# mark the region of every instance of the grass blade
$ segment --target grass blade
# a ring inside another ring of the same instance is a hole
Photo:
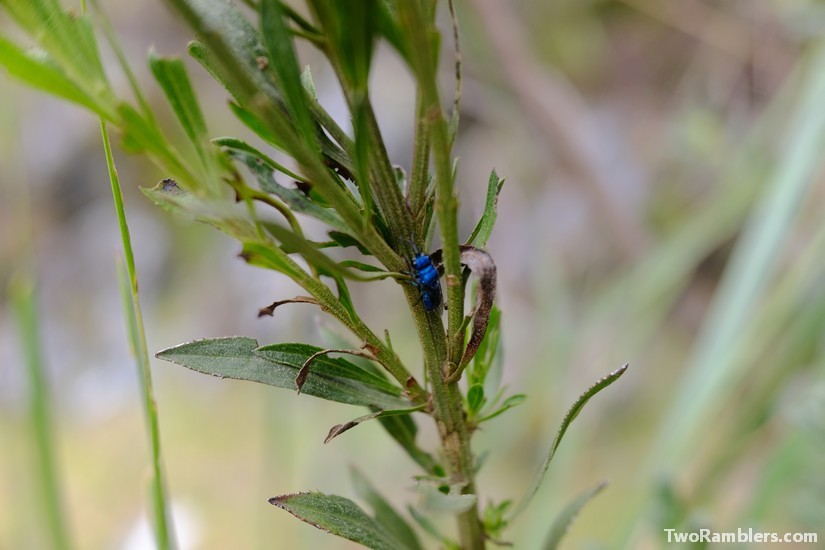
[[[138,364],[140,384],[146,418],[153,472],[151,490],[152,496],[155,540],[159,549],[170,549],[176,547],[172,523],[168,511],[166,492],[164,486],[160,444],[160,434],[156,403],[154,398],[145,333],[138,296],[138,285],[130,235],[126,220],[121,189],[113,158],[108,134],[105,123],[101,120],[101,131],[109,176],[124,251],[125,269],[120,261],[118,272],[123,304],[131,345]]]
[[[35,446],[33,476],[38,485],[46,533],[52,548],[59,550],[68,550],[71,546],[68,535],[68,529],[62,507],[62,499],[53,443],[54,439],[53,419],[44,363],[41,353],[36,306],[35,289],[30,277],[21,274],[13,278],[8,288],[19,327],[22,346],[25,358],[29,389],[29,415],[31,419]]]

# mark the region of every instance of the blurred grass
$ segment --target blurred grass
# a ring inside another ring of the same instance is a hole
[[[29,473],[36,488],[36,512],[44,521],[40,543],[59,550],[72,549],[63,503],[61,477],[59,472],[58,455],[54,443],[55,424],[53,403],[42,353],[35,289],[36,272],[30,259],[25,267],[21,267],[9,284],[8,293],[13,306],[26,368],[29,427],[31,438],[28,454],[33,465]],[[29,215],[22,214],[20,220],[29,220]],[[23,232],[29,232],[30,227],[22,227]]]
[[[623,156],[643,174],[640,192],[614,171],[618,196],[642,196],[625,208],[643,224],[652,245],[632,262],[618,255],[550,143],[537,139],[514,97],[499,80],[468,2],[457,5],[465,42],[465,113],[458,141],[463,202],[470,212],[481,202],[491,163],[507,179],[490,248],[499,265],[507,384],[531,395],[525,405],[486,425],[475,447],[493,451],[479,481],[498,500],[523,493],[565,409],[594,378],[625,361],[632,363],[627,376],[590,404],[565,440],[531,511],[508,534],[524,549],[542,542],[552,519],[575,496],[606,477],[611,484],[585,507],[568,535],[567,547],[618,548],[632,531],[627,548],[661,548],[663,536],[646,511],[687,523],[701,520],[722,531],[753,524],[767,530],[820,530],[825,521],[822,496],[825,297],[823,191],[817,131],[823,111],[819,93],[804,97],[805,74],[790,78],[791,68],[811,59],[810,22],[823,14],[817,3],[763,4],[751,14],[749,2],[701,3],[715,19],[687,13],[693,34],[677,30],[666,12],[654,18],[621,2],[523,2],[516,11],[539,61],[561,72],[580,93],[602,136],[593,147]],[[238,383],[206,380],[164,365],[156,372],[170,493],[193,522],[180,526],[181,541],[200,548],[309,547],[339,543],[268,508],[266,497],[293,490],[314,489],[353,495],[346,473],[354,462],[397,504],[413,497],[408,480],[414,469],[368,425],[326,446],[320,444],[329,426],[350,416],[337,406]],[[82,238],[77,223],[105,193],[105,174],[92,181],[53,182],[84,158],[72,148],[59,169],[43,171],[36,154],[16,155],[5,145],[0,152],[3,168],[32,163],[37,241],[47,298],[64,294],[40,316],[45,358],[61,395],[51,403],[60,419],[55,468],[65,473],[65,501],[80,548],[121,547],[144,509],[147,464],[136,392],[103,412],[84,412],[80,380],[97,379],[91,402],[116,389],[106,385],[106,370],[134,376],[125,354],[101,355],[100,348],[124,348],[125,340],[77,339],[77,303],[94,319],[93,334],[120,317],[102,301],[106,291],[81,295],[78,279],[58,277],[73,260],[58,249]],[[293,309],[256,324],[254,310],[289,289],[230,260],[235,250],[201,228],[182,226],[145,207],[133,187],[151,184],[155,176],[126,160],[125,192],[134,210],[136,261],[156,255],[142,281],[147,303],[147,338],[150,351],[196,337],[245,333],[273,342],[316,333],[310,312]],[[0,547],[25,547],[39,518],[28,517],[33,487],[17,477],[33,470],[20,453],[0,453]],[[389,326],[398,350],[415,348],[404,336],[412,327],[390,314],[399,299],[391,285],[353,285],[354,299],[370,308],[373,327]],[[2,110],[19,109],[26,124],[20,133],[5,115],[0,138],[28,144],[50,137],[38,115],[44,100],[14,97]],[[0,393],[0,430],[9,449],[30,438],[30,417],[13,393]],[[5,199],[0,206],[2,276],[8,277],[21,233],[7,221],[19,204]],[[783,206],[774,193],[793,194],[780,168],[807,163],[808,173],[797,172],[796,198]],[[403,159],[405,129],[384,120],[394,154]],[[81,273],[111,270],[108,246],[92,240],[100,259]],[[74,216],[61,215],[55,204],[90,189]],[[0,372],[5,387],[20,387],[23,360]],[[716,50],[717,36],[727,36],[744,58]],[[95,142],[95,126],[73,128],[73,133]],[[20,180],[10,175],[0,182],[4,198]],[[160,227],[165,246],[139,235]],[[152,31],[115,20],[119,32]],[[312,69],[323,102],[324,70]],[[61,354],[55,340],[76,347],[76,355]],[[50,111],[55,125],[66,124],[66,113]],[[10,340],[6,315],[0,320],[3,342]],[[392,83],[375,78],[374,86],[393,92]],[[64,142],[44,141],[50,149],[66,149]],[[781,219],[767,216],[795,203]],[[138,55],[152,39],[136,39]],[[774,219],[773,233],[755,230]],[[238,132],[223,120],[217,132]],[[655,451],[656,436],[671,434]]]

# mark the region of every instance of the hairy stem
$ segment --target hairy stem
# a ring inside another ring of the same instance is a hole
[[[443,453],[447,460],[448,471],[452,482],[463,484],[462,493],[467,494],[475,494],[473,460],[470,443],[470,435],[464,414],[462,397],[457,384],[445,384],[444,378],[448,362],[446,340],[443,324],[438,314],[434,312],[427,313],[420,303],[418,290],[408,285],[405,291],[410,304],[419,338],[424,352],[424,366],[431,382],[433,411],[441,441]],[[460,543],[463,549],[484,549],[484,534],[479,518],[477,502],[472,507],[457,517]]]

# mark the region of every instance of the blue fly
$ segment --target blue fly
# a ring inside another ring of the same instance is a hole
[[[441,305],[442,299],[442,293],[439,278],[439,274],[432,262],[430,256],[422,253],[413,245],[416,254],[412,262],[415,278],[413,283],[419,289],[423,306],[426,311],[434,311]]]

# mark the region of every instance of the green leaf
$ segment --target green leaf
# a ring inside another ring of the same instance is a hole
[[[344,248],[355,246],[363,255],[371,255],[368,249],[367,249],[356,239],[347,233],[336,231],[329,231],[328,234],[331,239],[340,246]]]
[[[0,36],[0,65],[4,66],[11,76],[19,79],[32,87],[82,106],[110,121],[114,119],[113,109],[112,105],[104,105],[90,95],[81,87],[74,82],[50,60],[45,52],[34,50],[26,51]]]
[[[484,387],[480,384],[473,384],[469,389],[467,393],[468,414],[473,417],[481,408],[485,402],[484,391]]]
[[[175,346],[159,352],[155,357],[178,364],[199,372],[219,377],[257,382],[288,389],[295,389],[295,377],[306,359],[321,348],[300,344],[280,344],[259,348],[256,339],[245,337],[231,337],[195,341]],[[301,392],[323,399],[355,405],[372,406],[383,408],[399,408],[410,407],[410,402],[401,397],[401,390],[387,382],[342,359],[325,357],[319,357],[313,364],[313,369]]]
[[[172,180],[163,180],[156,186],[150,189],[142,188],[143,193],[159,206],[173,213],[180,214],[186,217],[191,217],[200,222],[206,223],[241,241],[260,240],[261,236],[253,224],[234,205],[230,205],[223,202],[204,199],[182,189]]]
[[[497,206],[498,198],[504,183],[505,179],[498,176],[495,170],[492,170],[488,183],[488,187],[484,212],[476,225],[467,242],[481,248],[485,247],[490,236],[497,217]]]
[[[544,545],[544,550],[556,550],[565,535],[583,507],[595,496],[607,486],[607,482],[601,482],[596,486],[582,493],[569,503],[555,519],[546,539]]]
[[[188,51],[217,80],[222,83],[237,101],[243,106],[256,94],[261,93],[283,108],[283,101],[280,94],[266,69],[270,64],[267,51],[262,42],[259,34],[242,13],[234,4],[220,0],[200,0],[196,2],[189,2],[182,0],[170,1],[183,15],[198,34],[199,41],[191,44]]]
[[[206,125],[186,71],[180,59],[159,57],[152,51],[149,56],[149,63],[152,73],[164,92],[172,108],[188,137],[196,147],[200,147],[207,133]]]
[[[407,416],[414,412],[422,410],[425,405],[418,406],[404,409],[385,410],[378,410],[345,423],[336,425],[331,428],[324,442],[329,443],[332,439],[366,421],[378,418],[384,418],[394,416]]]
[[[350,293],[345,280],[340,274],[334,273],[332,275],[336,283],[336,287],[338,292],[338,300],[345,309],[350,317],[351,318],[358,318]]]
[[[298,253],[309,263],[326,275],[334,277],[343,277],[349,279],[361,281],[367,281],[384,278],[381,274],[370,276],[360,274],[341,265],[327,256],[312,242],[277,224],[269,222],[261,222],[267,231],[279,242],[284,250]]]
[[[286,143],[271,131],[265,122],[260,119],[257,115],[235,102],[229,102],[230,109],[241,122],[249,129],[268,144],[282,151],[286,150]]]
[[[516,394],[507,398],[496,411],[479,419],[478,423],[484,422],[492,419],[500,415],[510,409],[523,403],[528,397],[524,394]]]
[[[122,103],[118,105],[117,110],[122,122],[123,142],[124,149],[133,153],[144,152],[158,163],[170,176],[183,183],[186,188],[193,189],[197,187],[198,177],[188,164],[159,130],[153,121],[149,121],[129,104]]]
[[[284,273],[297,282],[306,289],[309,290],[304,282],[312,277],[298,265],[279,247],[258,242],[251,241],[249,242],[244,242],[241,256],[250,264]],[[314,293],[312,293],[314,298],[319,301],[320,307],[328,307],[329,303],[325,303]],[[327,288],[322,282],[312,279],[316,281],[318,285],[321,285]]]
[[[298,175],[259,150],[240,139],[228,136],[213,138],[212,142],[231,151],[236,151],[240,153],[245,153],[260,163],[270,167],[274,170],[282,173],[288,177],[297,180],[301,180],[302,176]],[[231,103],[231,106],[241,109],[237,104]],[[247,163],[246,159],[243,163]]]
[[[564,417],[553,442],[542,465],[539,470],[532,486],[515,509],[511,520],[523,511],[529,504],[539,488],[546,472],[563,437],[572,422],[591,398],[617,380],[626,372],[628,365],[626,364],[596,382],[582,394],[568,410]]]
[[[375,0],[362,0],[358,2],[340,2],[336,0],[313,0],[308,3],[312,8],[315,16],[319,21],[329,45],[328,49],[336,59],[334,63],[340,67],[345,88],[353,91],[358,95],[366,95],[368,79],[375,39],[375,17],[377,9]]]
[[[386,274],[388,272],[386,270],[380,267],[353,260],[345,260],[337,263],[343,268],[353,268],[369,273],[382,273]]]
[[[456,546],[455,542],[451,541],[441,533],[433,522],[428,518],[411,506],[408,506],[407,509],[411,516],[424,531],[432,537],[444,544],[445,548],[453,548]]]
[[[432,475],[439,476],[444,475],[443,467],[438,464],[430,454],[420,449],[416,443],[417,429],[417,425],[410,415],[404,415],[402,416],[391,416],[379,418],[379,421],[385,429],[407,453],[411,458],[427,472]]]
[[[214,151],[208,141],[206,124],[189,79],[183,64],[179,59],[157,57],[152,51],[149,57],[149,62],[152,73],[162,89],[184,131],[192,144],[201,162],[204,172],[207,176],[205,184],[211,185],[212,191],[216,194],[219,183],[217,179],[217,162]]]
[[[450,486],[448,493],[442,492],[439,487],[427,482],[421,482],[417,487],[420,496],[420,500],[419,504],[421,508],[431,514],[441,514],[456,515],[461,514],[467,511],[476,503],[477,499],[476,495],[472,494],[461,494],[462,484]]]
[[[310,67],[308,64],[304,69],[304,70],[301,74],[300,80],[302,85],[311,99],[315,101],[318,101],[317,92],[314,83]]]
[[[226,149],[230,157],[243,163],[250,171],[257,180],[262,191],[277,196],[287,204],[295,212],[303,213],[316,219],[339,231],[349,231],[348,227],[334,210],[320,206],[299,189],[290,188],[280,185],[275,178],[274,171],[284,172],[286,169],[249,145],[231,138],[222,138],[214,141]],[[295,179],[302,180],[300,176],[290,173]]]
[[[7,1],[2,3],[5,9],[29,35],[33,37],[48,53],[70,80],[82,87],[90,94],[111,107],[114,103],[114,98],[105,76],[90,18],[84,15],[71,14],[63,9],[58,1],[51,0],[31,0],[27,1]]]
[[[374,401],[365,405],[385,409],[403,409],[412,407],[412,403],[402,396],[402,392],[400,388],[389,381],[383,374],[379,375],[342,358],[322,355],[313,359],[311,372],[307,379],[302,391],[316,378],[330,378],[342,380],[360,388],[363,394]],[[292,343],[272,344],[258,348],[255,353],[273,362],[294,368],[299,370],[309,358],[324,349],[306,344]],[[372,398],[373,393],[379,394]],[[291,387],[295,387],[294,382]]]
[[[404,60],[410,63],[409,51],[409,47],[403,36],[399,21],[392,2],[385,0],[378,0],[376,7],[376,26],[377,32],[387,40],[398,52]]]
[[[296,128],[304,143],[318,149],[316,126],[312,120],[307,104],[308,97],[301,81],[301,76],[293,41],[293,37],[286,25],[282,8],[278,0],[261,0],[260,8],[261,32],[265,46],[268,52],[268,66],[275,74],[288,109],[291,114]]]
[[[358,495],[369,504],[373,511],[376,521],[392,534],[396,539],[404,544],[404,548],[412,550],[420,550],[421,546],[418,538],[411,526],[396,511],[391,505],[374,487],[370,482],[359,470],[351,468],[351,477]]]
[[[512,500],[505,500],[498,504],[491,502],[486,506],[483,515],[483,521],[485,533],[493,539],[498,539],[509,524],[506,517],[506,513],[512,505]]]
[[[396,550],[400,548],[408,548],[377,521],[369,516],[353,502],[343,497],[314,492],[283,495],[269,499],[270,503],[288,512],[305,522],[317,528],[375,550]]]
[[[501,312],[499,308],[494,305],[491,311],[486,335],[481,342],[471,365],[468,369],[468,381],[470,385],[478,383],[483,384],[488,395],[494,395],[498,392],[500,384],[503,355],[500,345],[500,334]]]

